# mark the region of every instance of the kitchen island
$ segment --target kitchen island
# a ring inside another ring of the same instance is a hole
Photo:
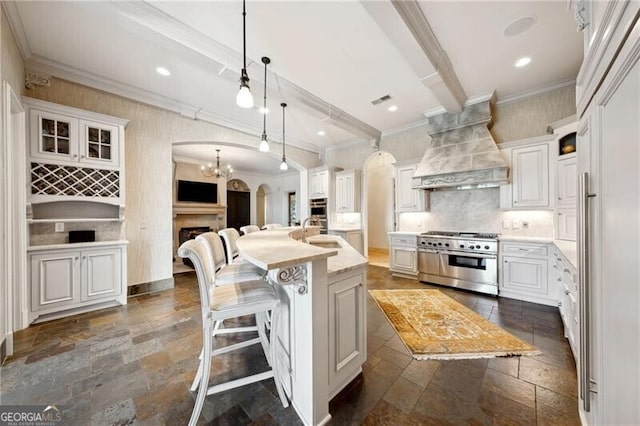
[[[328,411],[329,400],[359,374],[366,359],[366,259],[338,235],[310,235],[320,231],[314,228],[304,231],[299,226],[252,233],[241,237],[236,241],[240,255],[250,262],[268,271],[268,279],[274,284],[281,300],[281,319],[276,334],[278,377],[301,420],[307,425],[319,425],[327,423],[331,417]]]

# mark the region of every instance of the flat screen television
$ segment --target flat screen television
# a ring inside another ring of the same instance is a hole
[[[182,202],[196,202],[217,204],[217,184],[215,183],[200,182],[192,181],[178,180],[177,185],[177,201]]]

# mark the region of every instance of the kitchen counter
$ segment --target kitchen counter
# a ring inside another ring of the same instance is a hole
[[[423,234],[421,233],[423,232],[409,231],[391,231],[387,233],[390,235],[410,235],[415,236]]]
[[[553,238],[545,237],[510,236],[504,236],[504,235],[499,238],[500,241],[507,242],[511,241],[516,242],[550,244],[554,244],[562,254],[563,254],[576,270],[578,269],[577,252],[577,243],[573,241],[561,240],[554,240]]]
[[[367,260],[354,249],[348,242],[338,235],[320,235],[317,227],[308,227],[305,233],[300,226],[251,233],[237,238],[238,253],[249,262],[268,271],[267,279],[274,287],[280,299],[279,320],[272,330],[271,344],[276,346],[275,365],[279,367],[275,377],[282,385],[302,423],[306,425],[321,425],[330,421],[329,401],[362,372],[362,365],[367,360],[366,315],[366,272]],[[306,242],[300,241],[304,235]]]

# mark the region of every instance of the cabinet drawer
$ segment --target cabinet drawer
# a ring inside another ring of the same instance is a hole
[[[417,247],[417,238],[416,236],[404,235],[392,235],[390,238],[390,245],[395,245]]]
[[[503,254],[507,254],[514,255],[519,254],[531,256],[548,256],[548,248],[546,244],[533,244],[511,243],[502,243],[501,252]]]

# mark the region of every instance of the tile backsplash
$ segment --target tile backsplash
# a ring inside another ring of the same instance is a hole
[[[486,188],[482,189],[440,191],[430,192],[430,211],[423,213],[401,213],[399,219],[399,230],[404,231],[424,232],[430,230],[492,232],[504,235],[540,237],[553,237],[553,212],[537,210],[533,211],[500,211],[500,201],[499,188]],[[520,227],[514,230],[514,224]],[[508,229],[502,226],[509,225]]]

